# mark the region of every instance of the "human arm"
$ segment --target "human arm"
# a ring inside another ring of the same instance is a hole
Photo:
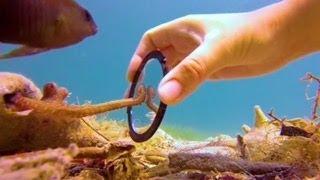
[[[161,100],[168,104],[175,104],[180,102],[197,89],[201,84],[207,80],[222,80],[253,77],[273,72],[300,57],[320,49],[320,0],[285,0],[280,2],[254,11],[242,13],[226,14],[189,15],[158,26],[147,31],[142,38],[129,66],[128,75],[131,81],[135,71],[146,54],[153,50],[160,50],[166,57],[167,65],[170,71],[161,81],[158,90]]]

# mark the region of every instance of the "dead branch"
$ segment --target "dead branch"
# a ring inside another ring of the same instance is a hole
[[[253,175],[258,175],[270,173],[275,172],[280,172],[288,170],[292,168],[292,166],[278,163],[256,162],[251,162],[246,160],[238,159],[233,159],[223,155],[218,154],[202,153],[186,153],[182,152],[178,153],[169,154],[169,167],[180,171],[183,170],[191,169],[205,171],[210,171],[215,170],[219,172],[232,172],[236,173],[247,172]]]
[[[312,120],[314,120],[318,118],[319,116],[317,112],[320,101],[320,83],[319,86],[317,90],[316,99],[314,100],[314,104],[312,112]]]
[[[147,89],[146,104],[148,108],[152,111],[156,113],[158,111],[158,107],[155,103],[154,104],[152,100],[155,96],[155,93],[153,88],[152,87],[148,87]]]
[[[306,73],[305,77],[303,78],[302,79],[302,80],[307,81],[311,81],[315,80],[316,81],[320,84],[320,78],[319,78],[315,76],[310,73]]]
[[[237,147],[240,153],[240,157],[243,159],[247,159],[248,158],[246,150],[246,144],[245,144],[242,136],[241,135],[237,135]]]
[[[281,122],[282,120],[279,118],[275,116],[274,111],[272,108],[269,113],[267,113],[269,117],[270,117],[274,120],[272,121],[277,121]]]
[[[2,157],[0,159],[0,172],[5,172],[13,170],[13,169],[28,168],[34,167],[40,164],[43,164],[53,162],[59,162],[64,164],[70,162],[72,159],[79,151],[78,147],[75,145],[70,145],[70,147],[65,149],[64,148],[50,149],[27,153],[23,153],[15,155],[8,156]]]
[[[298,127],[292,126],[287,126],[283,124],[282,124],[280,132],[280,135],[285,136],[300,136],[308,138],[310,138],[313,134],[314,133],[310,133],[303,129]]]
[[[65,172],[65,167],[70,163],[73,158],[78,152],[78,148],[76,145],[72,145],[68,148],[61,148],[44,150],[35,152],[25,153],[14,155],[2,157],[0,159],[0,179],[36,179],[40,177],[44,179],[60,179],[64,176]]]
[[[307,73],[305,77],[304,76],[303,80],[309,82],[310,84],[314,81],[316,81],[318,85],[317,91],[313,105],[311,118],[312,120],[316,120],[319,116],[317,112],[319,107],[320,101],[320,78],[319,78],[315,76],[310,73]]]
[[[114,141],[116,142],[112,142],[105,146],[101,147],[85,147],[79,148],[79,151],[76,157],[77,158],[105,158],[103,159],[109,158],[115,155],[120,154],[124,152],[126,152],[130,153],[135,148],[132,142],[133,141]]]

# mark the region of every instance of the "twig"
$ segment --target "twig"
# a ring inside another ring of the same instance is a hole
[[[273,172],[277,172],[280,173],[284,171],[288,170],[292,168],[292,166],[284,164],[279,163],[257,162],[253,162],[245,160],[239,159],[233,159],[220,154],[200,153],[190,153],[181,152],[177,153],[169,154],[169,167],[172,168],[182,170],[190,169],[194,169],[204,171],[210,171],[214,169],[218,170],[220,172],[225,172],[227,171],[237,173],[245,171],[253,175],[261,174],[265,174]]]
[[[238,149],[240,152],[240,157],[243,159],[247,159],[246,146],[246,144],[245,144],[242,136],[241,135],[237,135],[237,143]]]
[[[310,133],[301,128],[293,126],[286,126],[284,123],[285,118],[281,119],[277,118],[274,114],[272,109],[268,114],[274,121],[277,121],[281,123],[281,126],[280,135],[285,136],[301,136],[309,138],[314,134],[312,133]]]
[[[157,105],[153,103],[152,99],[155,97],[155,93],[153,88],[152,87],[148,87],[147,89],[146,102],[147,107],[152,111],[156,113],[158,111],[158,107]]]
[[[274,111],[272,108],[268,114],[267,112],[268,116],[270,116],[274,121],[278,121],[281,122],[283,121],[274,115]]]
[[[310,73],[306,73],[306,76],[303,78],[301,79],[305,81],[310,81],[314,80],[318,82],[320,85],[320,78],[319,78],[315,76]]]
[[[314,104],[312,112],[312,120],[314,120],[318,118],[319,116],[317,112],[320,101],[320,83],[317,90],[316,99],[314,100]]]
[[[105,136],[93,127],[83,118],[81,118],[81,120],[85,125],[91,129],[97,134],[107,141],[107,142],[111,140]]]
[[[307,73],[305,77],[302,79],[305,81],[309,81],[307,82],[312,83],[313,80],[317,82],[318,86],[317,91],[314,102],[314,106],[313,104],[311,119],[313,120],[316,120],[319,116],[317,112],[318,108],[319,108],[320,100],[320,78],[319,78],[315,76],[310,73]]]

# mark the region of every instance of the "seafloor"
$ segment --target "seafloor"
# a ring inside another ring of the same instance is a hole
[[[27,83],[34,93],[41,93],[32,83],[21,76],[12,74],[2,74],[2,85],[0,107],[0,179],[320,179],[320,135],[317,112],[320,99],[320,89],[315,100],[312,117],[308,119],[297,118],[293,119],[282,119],[277,117],[271,112],[266,115],[259,106],[255,106],[254,126],[250,127],[246,125],[242,125],[243,134],[236,137],[225,135],[211,137],[201,141],[192,141],[175,138],[163,129],[159,129],[151,139],[143,143],[136,143],[131,140],[126,123],[117,121],[102,119],[97,120],[96,115],[83,118],[73,115],[79,109],[84,112],[92,107],[85,105],[81,107],[70,106],[66,104],[65,100],[67,92],[65,88],[60,88],[53,84],[45,87],[43,96],[33,94],[31,104],[12,104],[24,98],[15,96],[17,91]],[[22,106],[34,107],[33,111],[23,111]],[[70,115],[64,110],[73,107]],[[46,110],[43,106],[50,107]]]
[[[269,179],[279,178],[283,179],[318,178],[320,154],[319,141],[320,135],[314,122],[302,119],[298,119],[279,121],[275,119],[269,120],[257,105],[255,109],[256,113],[255,127],[243,126],[244,135],[235,138],[225,135],[215,137],[202,141],[188,141],[175,139],[160,129],[152,139],[144,143],[136,144],[130,140],[125,123],[114,121],[95,122],[92,118],[89,123],[109,141],[104,145],[88,147],[78,147],[75,143],[66,148],[49,149],[0,157],[0,179],[148,179],[152,178],[159,179]]]

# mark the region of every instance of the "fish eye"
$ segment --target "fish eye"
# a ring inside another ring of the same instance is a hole
[[[85,20],[89,22],[92,21],[92,17],[90,13],[86,10],[84,10]]]

